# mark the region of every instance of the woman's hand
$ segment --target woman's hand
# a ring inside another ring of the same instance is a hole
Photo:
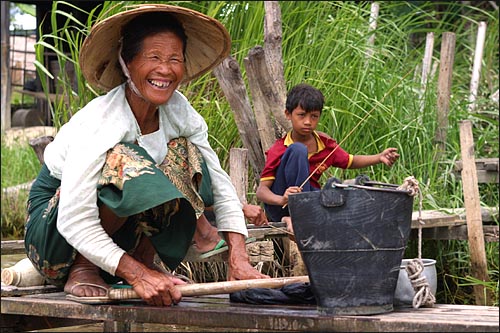
[[[232,232],[224,232],[224,236],[229,249],[228,265],[227,280],[230,281],[236,280],[257,279],[270,278],[269,276],[261,273],[251,266],[246,249],[245,240],[244,235]]]
[[[180,279],[148,268],[144,265],[127,254],[123,254],[115,274],[123,278],[132,286],[134,290],[147,304],[157,306],[168,306],[179,303],[182,299],[182,295],[175,285],[187,284]]]
[[[243,207],[243,211],[245,218],[249,220],[249,222],[254,224],[257,226],[267,225],[268,224],[268,220],[266,216],[264,211],[261,206],[248,204],[244,204]]]

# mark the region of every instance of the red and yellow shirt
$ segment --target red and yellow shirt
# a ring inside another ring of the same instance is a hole
[[[345,169],[349,168],[352,163],[353,156],[345,151],[338,145],[334,139],[330,138],[324,134],[314,131],[313,134],[316,138],[318,150],[315,152],[308,155],[309,160],[310,174],[314,172],[310,179],[311,185],[316,188],[321,188],[319,181],[322,174],[328,167],[333,166]],[[282,138],[277,140],[273,145],[266,153],[266,162],[260,178],[261,181],[270,180],[274,180],[275,178],[276,171],[281,162],[281,158],[288,146],[294,143],[290,131]],[[324,163],[323,160],[333,151],[334,151]],[[318,165],[322,165],[317,170]]]

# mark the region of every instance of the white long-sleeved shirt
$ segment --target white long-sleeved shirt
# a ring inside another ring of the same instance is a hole
[[[137,140],[159,164],[166,155],[166,142],[179,137],[185,137],[198,147],[208,166],[214,197],[214,210],[218,230],[239,233],[248,236],[241,204],[229,177],[222,168],[217,156],[208,143],[208,127],[202,116],[195,110],[181,93],[176,91],[167,103],[159,107],[160,121],[160,131],[139,138],[138,126],[132,111],[125,97],[125,83],[104,95],[96,98],[90,102],[61,127],[54,140],[45,149],[44,160],[52,176],[61,180],[60,196],[57,227],[62,236],[80,253],[102,269],[114,275],[120,259],[125,251],[115,244],[101,226],[97,204],[97,185],[108,150],[120,142],[133,142]]]

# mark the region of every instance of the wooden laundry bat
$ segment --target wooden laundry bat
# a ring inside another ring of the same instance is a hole
[[[197,296],[221,294],[226,294],[252,288],[280,288],[286,285],[294,283],[304,283],[309,282],[309,277],[307,276],[287,277],[280,278],[258,279],[242,280],[217,282],[188,284],[176,286],[181,292],[183,296]],[[113,300],[134,299],[141,299],[134,290],[130,288],[111,288],[108,292],[108,298]]]

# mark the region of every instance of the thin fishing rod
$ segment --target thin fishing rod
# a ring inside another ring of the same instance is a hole
[[[316,172],[327,160],[336,150],[340,146],[341,146],[346,139],[351,135],[358,126],[366,120],[366,119],[377,106],[377,104],[375,104],[372,109],[368,111],[365,115],[350,131],[344,138],[344,139],[337,144],[337,145],[308,176],[305,181],[301,184],[299,188],[302,189],[303,187],[310,179]],[[412,69],[406,74],[392,87],[388,90],[378,103],[382,103],[387,96],[414,70]],[[281,207],[284,208],[287,206],[287,203]]]
[[[376,107],[378,105],[374,105],[374,107],[368,112],[365,115],[351,130],[344,138],[323,160],[309,175],[303,183],[301,184],[300,189],[304,188],[303,187],[312,176],[327,160],[336,150],[339,146],[341,146],[346,139],[351,135],[358,126],[366,120],[366,119]],[[413,70],[411,70],[397,82],[397,84],[390,88],[382,98],[378,103],[382,103],[386,97],[387,96],[403,81],[405,77],[409,75]]]

